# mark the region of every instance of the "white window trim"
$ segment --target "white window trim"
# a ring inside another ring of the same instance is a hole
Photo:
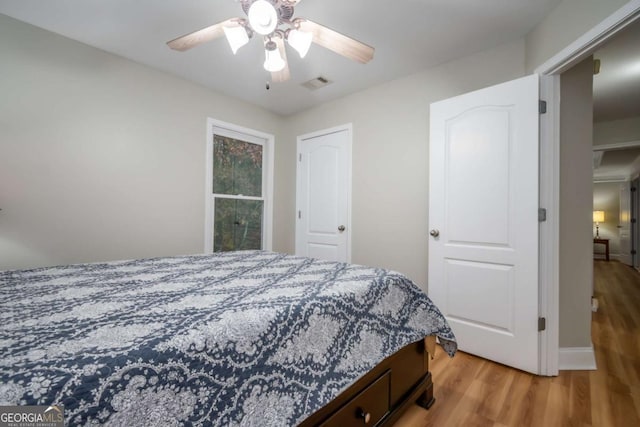
[[[205,220],[204,253],[213,253],[213,234],[214,230],[213,217],[214,212],[213,191],[213,138],[216,133],[222,135],[245,140],[263,145],[263,198],[244,196],[231,196],[236,199],[257,200],[264,199],[264,209],[262,229],[262,248],[271,252],[273,243],[273,207],[274,157],[275,139],[273,135],[208,117],[207,124],[205,183]]]

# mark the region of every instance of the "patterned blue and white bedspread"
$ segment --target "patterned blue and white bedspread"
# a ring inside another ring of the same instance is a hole
[[[64,404],[66,422],[71,425],[101,424],[118,426],[157,425],[283,426],[296,425],[335,397],[375,365],[404,346],[431,334],[438,336],[444,349],[452,355],[456,350],[455,338],[442,315],[425,294],[403,275],[384,270],[258,251],[245,251],[219,254],[162,258],[0,272],[0,405]]]

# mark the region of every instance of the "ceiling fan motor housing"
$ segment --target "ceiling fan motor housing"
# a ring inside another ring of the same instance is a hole
[[[278,17],[278,26],[284,23],[290,22],[294,14],[294,3],[284,0],[265,0],[273,5]],[[244,12],[248,16],[249,14],[249,10],[251,7],[257,0],[240,0],[242,8]]]

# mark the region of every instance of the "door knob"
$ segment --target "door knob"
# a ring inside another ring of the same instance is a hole
[[[339,233],[340,232],[344,232],[346,228],[345,227],[344,225],[340,225],[338,228]]]
[[[435,229],[432,229],[429,234],[433,237],[434,237],[434,238],[439,236],[439,230]]]

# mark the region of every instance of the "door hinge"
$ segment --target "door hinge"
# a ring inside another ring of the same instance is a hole
[[[539,208],[538,211],[538,221],[541,222],[545,222],[547,218],[547,212],[545,208]]]
[[[299,160],[301,163],[302,159],[302,155],[300,152],[299,156]]]
[[[638,189],[635,187],[631,187],[630,190],[632,192],[634,192]]]
[[[637,253],[638,252],[634,249],[632,249],[630,253],[633,255],[636,255]]]
[[[539,317],[538,320],[538,332],[546,330],[546,318],[542,317]]]
[[[547,111],[547,102],[543,100],[539,100],[539,114],[545,114]]]
[[[298,219],[301,219],[301,210],[299,210],[298,213]]]
[[[629,221],[633,224],[635,224],[637,222],[636,218],[633,218]]]

